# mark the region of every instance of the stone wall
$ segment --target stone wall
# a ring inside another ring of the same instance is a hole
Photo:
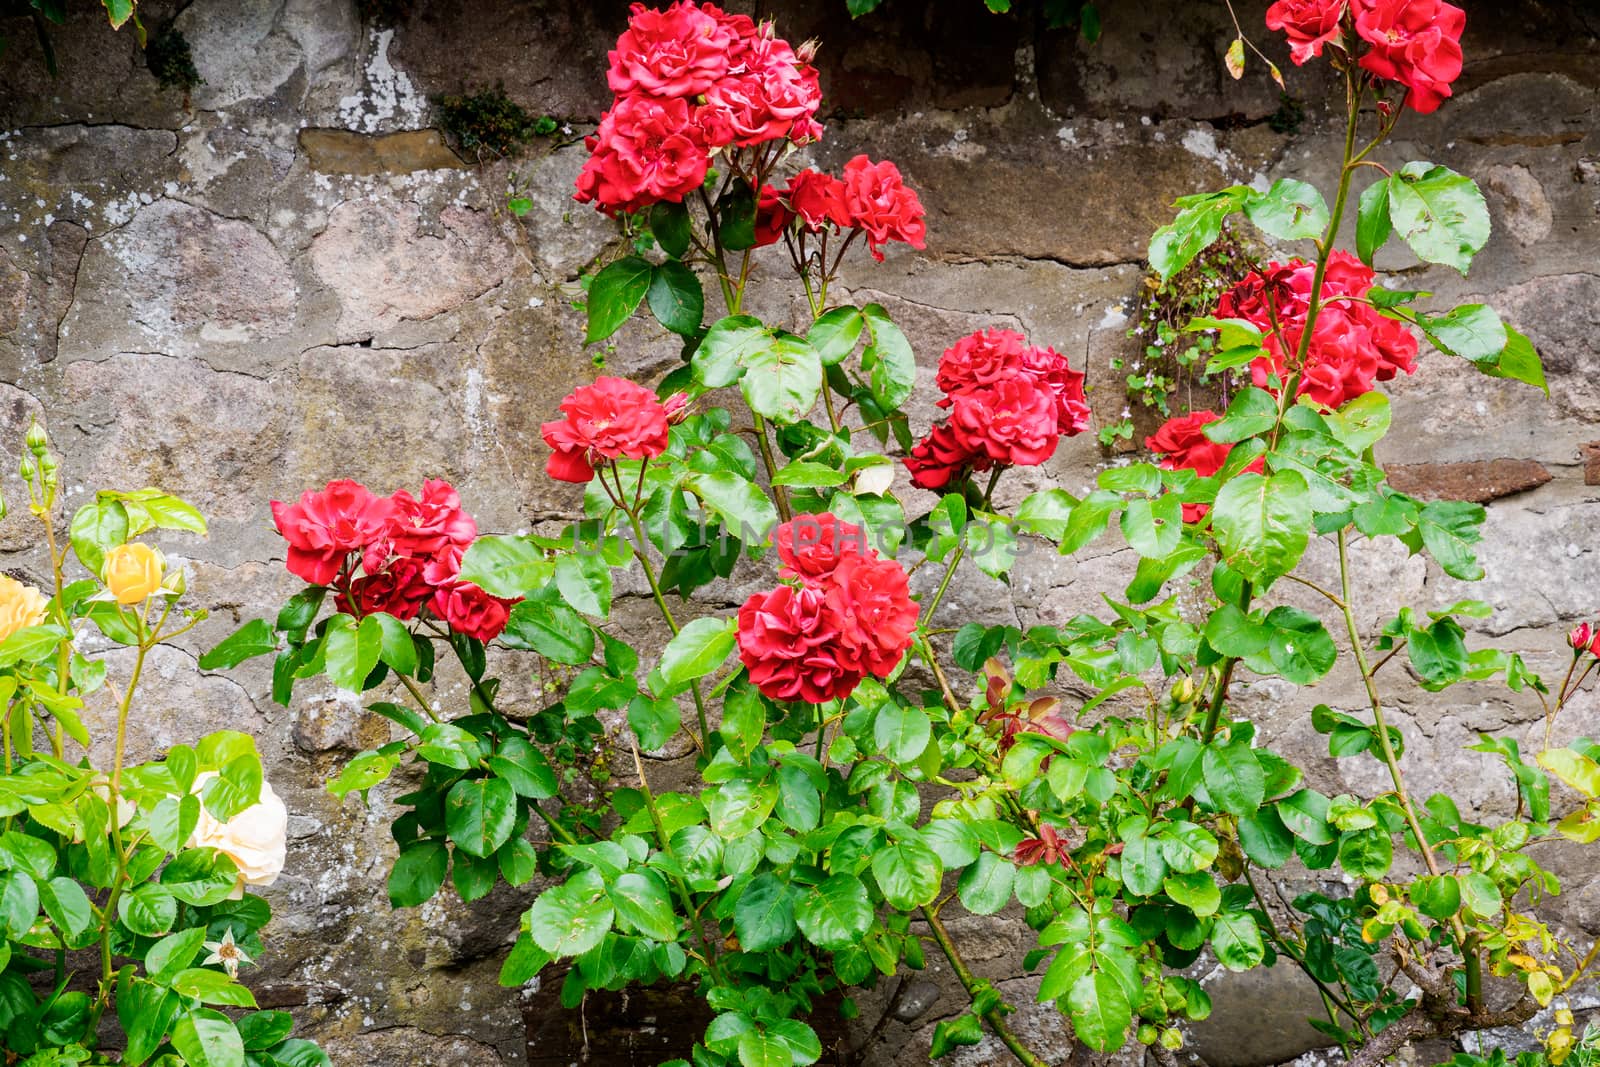
[[[94,487],[161,486],[195,501],[214,521],[210,539],[164,542],[192,562],[191,600],[213,614],[184,647],[155,659],[153,716],[138,725],[134,758],[222,725],[252,730],[292,811],[289,869],[269,894],[277,913],[264,966],[250,974],[262,1003],[289,1007],[341,1064],[573,1064],[614,1063],[654,1063],[681,1003],[623,998],[570,1015],[554,1004],[554,987],[502,990],[494,979],[529,894],[500,890],[472,907],[444,899],[396,914],[385,900],[391,784],[340,806],[320,786],[352,752],[382,741],[388,726],[326,690],[305,689],[287,711],[272,704],[264,669],[197,675],[194,655],[293,591],[265,504],[342,475],[385,491],[435,475],[453,479],[486,531],[525,529],[575,514],[577,496],[543,478],[538,425],[601,358],[612,372],[652,378],[676,363],[676,345],[636,320],[599,356],[583,349],[577,275],[616,238],[610,224],[568,198],[584,150],[563,135],[508,163],[463,162],[431,127],[430,95],[502,85],[515,100],[581,134],[605,105],[604,53],[626,17],[622,3],[411,0],[394,26],[363,22],[351,0],[148,0],[140,9],[153,28],[175,15],[205,82],[189,95],[158,89],[129,33],[113,34],[88,2],[52,37],[63,73],[48,78],[26,20],[0,19],[10,46],[0,67],[0,441],[14,449],[31,413],[44,413],[66,459],[71,509]],[[911,334],[929,382],[938,353],[957,336],[990,323],[1018,327],[1086,364],[1100,422],[1117,421],[1125,401],[1113,359],[1138,355],[1126,336],[1146,241],[1174,195],[1287,175],[1330,185],[1336,119],[1323,109],[1323,74],[1288,68],[1289,92],[1306,106],[1297,130],[1279,132],[1280,92],[1260,72],[1232,82],[1219,59],[1232,32],[1219,1],[1104,4],[1106,34],[1093,48],[1024,14],[991,17],[977,0],[899,1],[852,25],[840,0],[784,0],[770,9],[790,39],[818,36],[832,119],[815,159],[834,166],[860,151],[897,160],[929,208],[929,249],[848,265],[848,296],[882,301]],[[1380,454],[1414,490],[1491,500],[1484,596],[1497,610],[1479,626],[1551,671],[1564,628],[1600,602],[1600,469],[1585,477],[1579,447],[1600,435],[1600,15],[1581,0],[1469,4],[1468,65],[1454,100],[1432,117],[1407,116],[1383,161],[1430,158],[1480,178],[1496,229],[1469,280],[1395,256],[1380,263],[1412,288],[1490,300],[1537,342],[1551,377],[1550,398],[1427,351],[1415,377],[1392,383],[1396,429]],[[1508,795],[1490,759],[1463,749],[1480,729],[1537,739],[1536,711],[1491,689],[1460,688],[1399,703],[1416,791],[1445,785],[1486,806]],[[1026,623],[1070,617],[1131,572],[1130,554],[1101,543],[1071,561],[1037,555],[1009,591],[973,573],[956,582],[953,617]],[[1288,975],[1209,978],[1220,1011],[1196,1045],[1213,1067],[1286,1061],[1317,1043]],[[855,1034],[859,1064],[922,1063],[934,1021],[961,1007],[937,967],[871,997]],[[1239,698],[1325,790],[1380,789],[1376,765],[1328,761],[1300,700],[1261,682]],[[1064,1063],[1071,1051],[1054,1016],[1033,1009],[1011,918],[953,922],[978,967],[1025,1008],[1021,1025]],[[1367,622],[1398,596],[1421,608],[1469,593],[1425,561],[1388,555],[1367,562],[1360,586]],[[1078,490],[1109,460],[1087,434],[1066,443],[1046,470],[1015,478],[1008,500],[1047,480]],[[0,473],[13,514],[0,525],[0,566],[42,576],[12,461]],[[1549,912],[1568,927],[1600,934],[1600,885],[1586,861]],[[625,596],[619,613],[644,647],[662,639]],[[528,188],[535,209],[519,222],[502,211],[509,182]],[[1331,678],[1315,698],[1358,708],[1350,679]],[[1006,1061],[987,1044],[951,1059],[964,1067]],[[1265,0],[1245,0],[1240,17],[1257,28]],[[1561,726],[1594,725],[1592,700]],[[786,312],[781,294],[759,293],[765,313]]]

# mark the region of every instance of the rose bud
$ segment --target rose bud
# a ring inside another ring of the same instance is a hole
[[[678,391],[666,398],[662,403],[665,409],[668,425],[676,425],[682,423],[688,416],[689,399],[686,393],[682,391]]]
[[[1568,640],[1569,646],[1576,652],[1580,652],[1590,644],[1594,636],[1593,629],[1588,621],[1580,624],[1569,633]]]
[[[165,571],[164,559],[159,551],[146,544],[135,542],[117,546],[106,554],[102,577],[109,591],[119,604],[126,606],[139,603],[161,589]]]

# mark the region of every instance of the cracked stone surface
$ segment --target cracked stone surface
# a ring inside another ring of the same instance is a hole
[[[192,499],[213,519],[210,539],[163,535],[161,547],[190,568],[191,602],[212,617],[151,663],[150,717],[132,733],[138,757],[222,725],[252,731],[291,810],[290,855],[261,967],[248,976],[262,1004],[289,1008],[341,1067],[658,1062],[695,1017],[670,996],[564,1012],[557,979],[509,991],[495,977],[535,885],[464,906],[448,893],[419,910],[391,912],[384,890],[403,775],[341,806],[321,786],[355,751],[385,741],[389,725],[321,684],[304,686],[288,710],[270,702],[270,670],[257,660],[225,675],[196,673],[197,655],[294,591],[266,505],[339,475],[388,491],[433,475],[453,478],[485,531],[556,530],[581,511],[579,491],[545,479],[539,429],[571,386],[605,369],[651,382],[678,365],[678,341],[635,319],[601,350],[583,348],[580,274],[625,247],[615,225],[569,198],[586,134],[609,100],[602,73],[624,6],[415,0],[395,25],[362,23],[354,4],[304,0],[144,0],[147,25],[177,17],[206,82],[188,96],[158,89],[130,32],[112,33],[96,5],[77,5],[51,37],[63,74],[50,78],[27,19],[0,19],[0,370],[0,568],[41,580],[46,572],[13,458],[30,416],[45,415],[65,458],[70,509],[95,488],[158,485]],[[859,153],[896,160],[929,209],[929,248],[848,260],[836,299],[882,302],[904,327],[919,357],[918,432],[937,416],[929,395],[939,352],[961,335],[986,325],[1019,328],[1085,368],[1099,426],[1121,418],[1129,327],[1148,237],[1178,195],[1290,176],[1329,186],[1339,118],[1321,103],[1326,69],[1293,67],[1266,33],[1251,33],[1277,60],[1304,113],[1297,122],[1254,56],[1236,83],[1221,62],[1233,29],[1224,4],[1108,5],[1098,45],[977,4],[889,4],[851,23],[840,2],[763,4],[791,40],[820,36],[828,136],[796,161],[832,167]],[[1598,610],[1600,489],[1584,472],[1600,409],[1600,18],[1573,0],[1493,4],[1468,3],[1467,68],[1453,100],[1432,116],[1408,115],[1378,163],[1429,158],[1480,179],[1495,228],[1469,279],[1387,249],[1378,263],[1391,287],[1433,290],[1440,304],[1488,301],[1540,347],[1551,396],[1424,348],[1416,375],[1389,384],[1395,426],[1378,453],[1424,489],[1489,500],[1484,583],[1461,583],[1395,545],[1357,546],[1354,606],[1362,625],[1380,627],[1398,601],[1424,611],[1476,596],[1494,608],[1468,635],[1516,651],[1547,677],[1564,669],[1563,631]],[[1501,768],[1465,747],[1486,729],[1538,746],[1546,726],[1537,708],[1484,683],[1425,694],[1398,660],[1383,670],[1390,715],[1409,732],[1405,765],[1419,796],[1447,785],[1484,813],[1507,814]],[[1031,541],[1009,587],[965,567],[945,595],[949,620],[1056,624],[1122,595],[1135,559],[1114,532],[1070,558]],[[1311,1002],[1270,975],[1209,974],[1219,1013],[1192,1034],[1200,1063],[1228,1067],[1290,1060],[1321,1042],[1303,1023]],[[1241,670],[1235,703],[1326,792],[1387,789],[1377,762],[1332,759],[1308,720],[1315,702],[1359,713],[1363,687],[1344,671],[1303,692]],[[1088,1056],[1020,964],[1030,941],[1018,915],[969,917],[950,906],[950,925],[976,968],[1021,1009],[1013,1021],[1056,1064],[1133,1067],[1144,1055]],[[895,981],[862,993],[856,1023],[821,1009],[831,1055],[862,1045],[855,1067],[925,1064],[934,1026],[966,1006],[946,964],[930,955],[918,1012],[890,1016]],[[530,112],[562,120],[564,131],[514,160],[466,166],[433,124],[431,97],[499,86]],[[1088,433],[1001,484],[999,508],[1052,483],[1079,494],[1111,462]],[[1564,846],[1547,850],[1566,892],[1540,906],[1551,922],[1596,934],[1600,881],[1593,856]],[[667,638],[638,574],[618,575],[616,629],[646,656]],[[705,589],[680,617],[725,613],[771,579],[761,562]],[[759,277],[749,303],[765,317],[796,319],[803,302]],[[689,782],[693,758],[681,747],[649,758],[657,788]],[[1557,741],[1594,729],[1600,698],[1584,695],[1554,727]],[[962,1067],[1005,1064],[1007,1055],[992,1038],[947,1060]],[[1337,576],[1332,545],[1308,550],[1305,575],[1326,585]],[[1272,590],[1273,600],[1322,612],[1319,594],[1300,586]],[[912,516],[934,503],[900,477],[895,488]],[[1259,26],[1267,0],[1234,3],[1247,28]],[[518,220],[503,205],[513,186],[534,205]],[[507,690],[537,700],[536,682],[517,676]],[[444,678],[442,699],[462,699],[461,679]],[[1200,570],[1179,591],[1187,605],[1205,578]],[[921,594],[938,583],[929,567],[913,576]]]

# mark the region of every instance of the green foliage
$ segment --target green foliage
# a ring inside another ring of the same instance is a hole
[[[186,94],[204,82],[195,66],[189,42],[176,27],[169,25],[150,37],[144,52],[146,65],[163,89],[180,89]]]
[[[533,115],[507,96],[501,86],[465,94],[442,95],[433,100],[439,125],[463,150],[482,160],[513,156],[536,137],[553,132],[551,120]]]

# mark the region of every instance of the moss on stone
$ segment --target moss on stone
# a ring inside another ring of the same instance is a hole
[[[169,25],[149,39],[144,53],[147,66],[163,89],[181,89],[185,94],[204,82],[194,63],[191,47],[181,31]]]
[[[440,127],[457,142],[463,151],[475,154],[480,158],[498,158],[513,155],[536,136],[548,135],[556,130],[557,123],[548,116],[534,116],[508,97],[499,87],[466,95],[448,95],[435,98],[434,102]]]

